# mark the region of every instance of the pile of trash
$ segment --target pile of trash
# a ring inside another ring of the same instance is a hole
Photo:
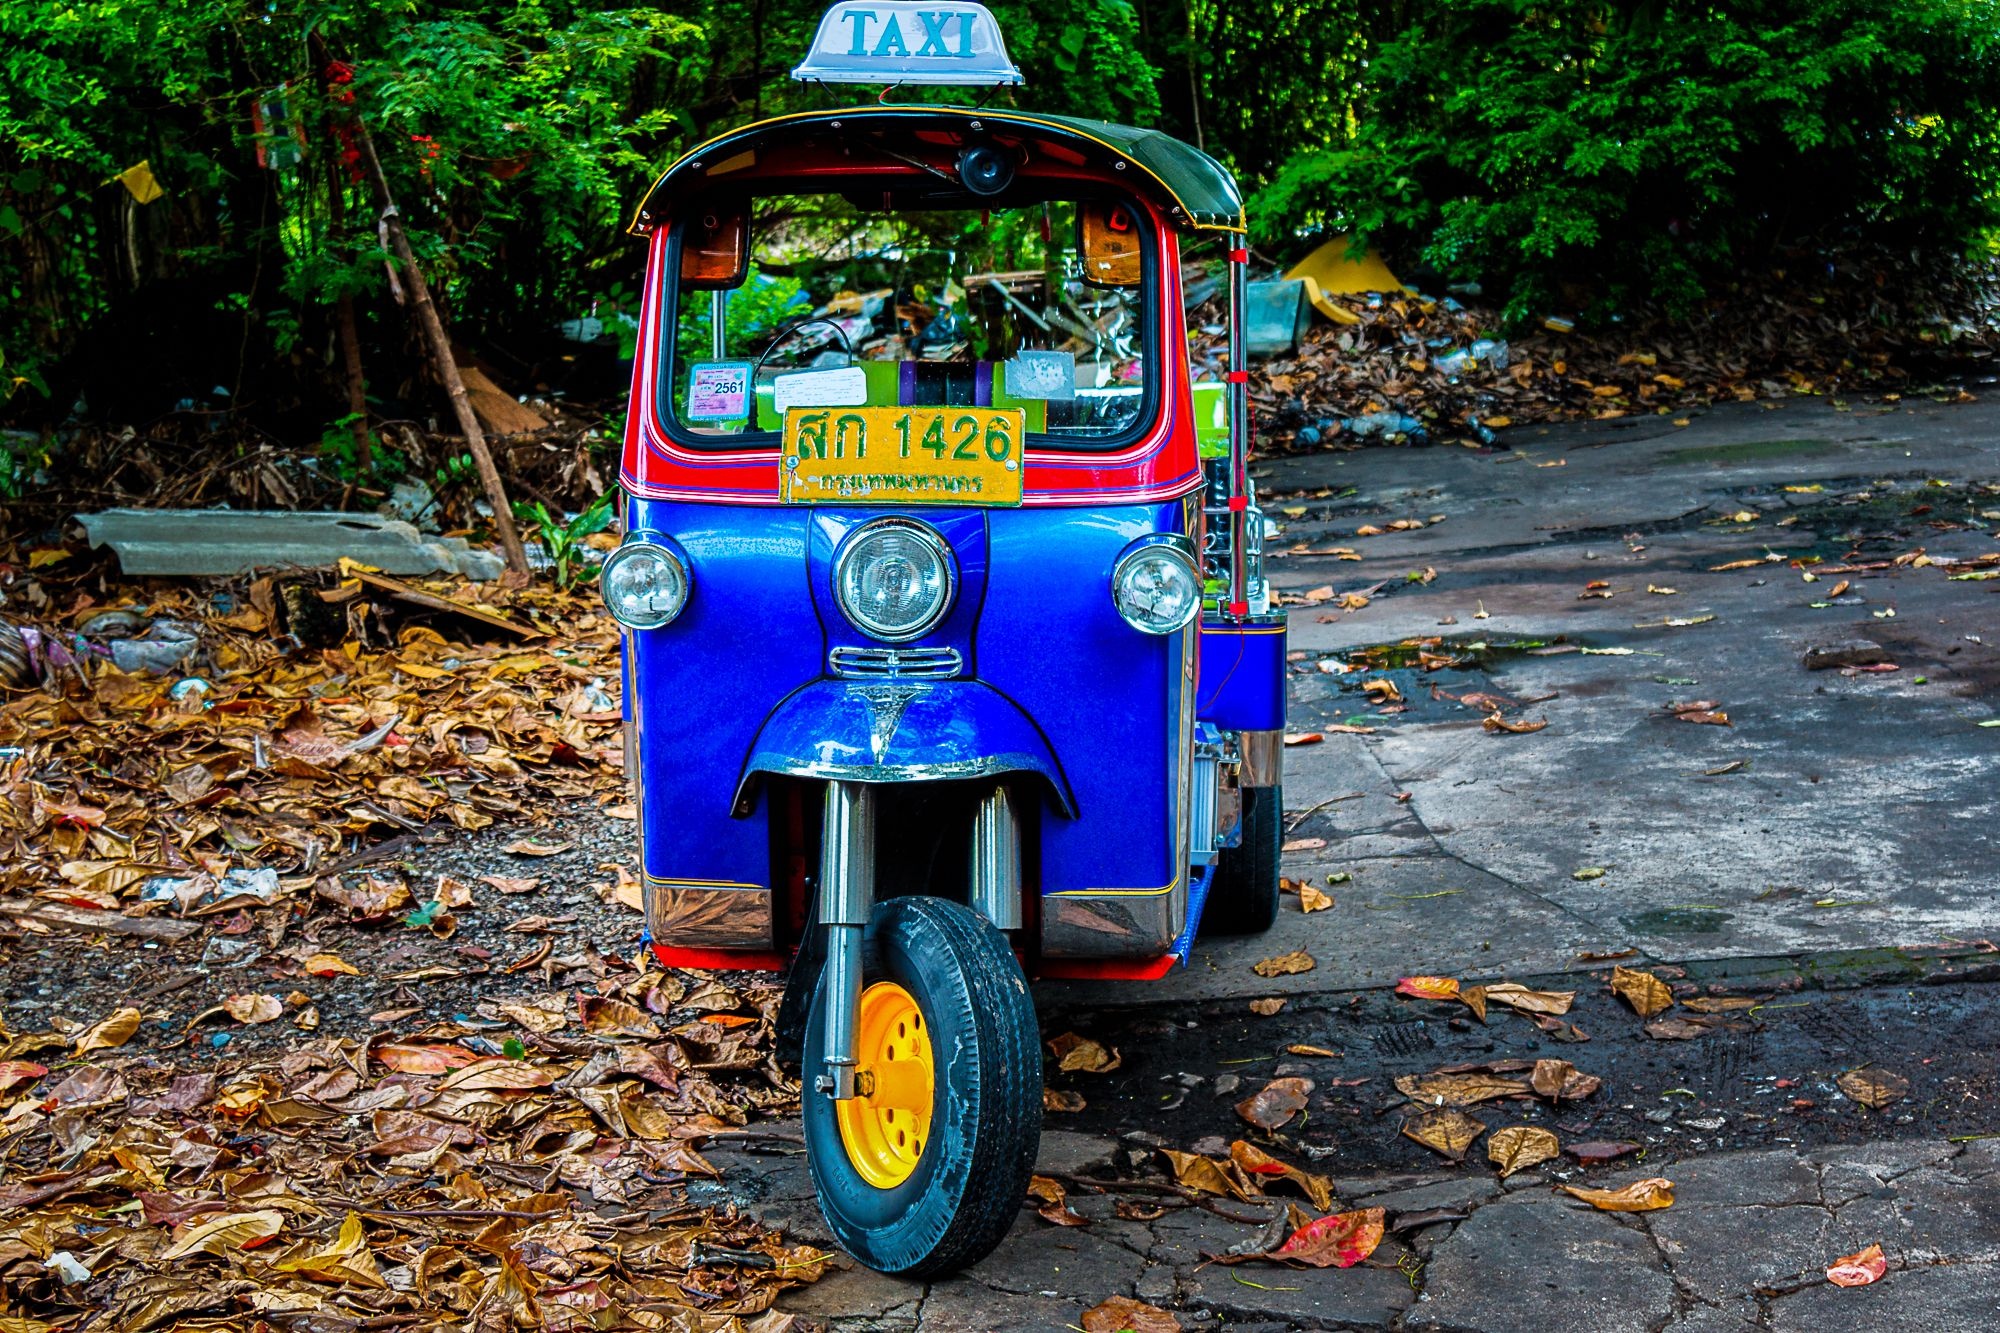
[[[1681,320],[1653,311],[1597,318],[1574,312],[1552,312],[1528,330],[1508,329],[1497,308],[1481,305],[1476,284],[1439,296],[1405,288],[1373,252],[1349,257],[1345,237],[1334,239],[1271,282],[1252,285],[1253,353],[1262,333],[1267,356],[1252,362],[1251,396],[1261,447],[1297,451],[1383,443],[1492,445],[1497,430],[1516,424],[1674,414],[1715,403],[1813,395],[1896,395],[1946,386],[1944,396],[2000,354],[2000,269],[1883,252],[1796,255],[1752,275]],[[1219,302],[1195,313],[1197,359],[1220,362],[1223,352]],[[1260,316],[1259,295],[1278,313]]]

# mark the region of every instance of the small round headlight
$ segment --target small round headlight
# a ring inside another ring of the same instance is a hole
[[[1112,592],[1116,608],[1129,625],[1143,632],[1159,635],[1170,634],[1186,626],[1200,610],[1201,584],[1191,555],[1179,542],[1145,538],[1122,554],[1113,571]]]
[[[882,642],[904,642],[921,637],[941,621],[951,607],[957,577],[951,551],[942,537],[927,525],[905,518],[884,518],[857,528],[843,543],[835,560],[834,581],[837,600],[844,615],[861,631]]]
[[[665,546],[641,539],[622,544],[605,560],[599,579],[601,594],[609,612],[623,626],[634,629],[655,629],[672,622],[684,609],[692,587],[688,569],[676,553]]]

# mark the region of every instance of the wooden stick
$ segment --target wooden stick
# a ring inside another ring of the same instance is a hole
[[[431,348],[435,368],[448,393],[456,419],[480,477],[509,568],[524,578],[529,573],[526,555],[513,520],[510,503],[482,431],[473,412],[446,333],[431,296],[429,288],[408,241],[394,197],[365,121],[357,115],[354,122],[357,138],[383,207],[381,214],[395,254],[409,282],[413,306]]]

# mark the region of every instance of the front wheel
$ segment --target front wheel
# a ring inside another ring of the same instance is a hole
[[[1275,923],[1280,903],[1280,865],[1282,842],[1282,787],[1244,787],[1241,792],[1241,836],[1237,847],[1221,849],[1202,918],[1200,931],[1205,935],[1247,935],[1265,932]]]
[[[1035,1160],[1043,1114],[1039,1029],[1024,977],[1004,935],[966,907],[934,897],[899,897],[877,905],[866,929],[864,985],[857,1025],[858,1082],[872,1094],[837,1103],[814,1088],[812,1076],[824,1067],[826,985],[823,973],[806,1031],[803,1119],[809,1166],[824,1216],[837,1242],[868,1267],[892,1275],[929,1279],[961,1269],[990,1253],[1014,1222]]]

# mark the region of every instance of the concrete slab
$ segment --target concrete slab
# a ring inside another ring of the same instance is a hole
[[[1644,1232],[1605,1213],[1574,1209],[1545,1194],[1507,1196],[1478,1210],[1437,1247],[1425,1272],[1425,1298],[1410,1309],[1404,1325],[1409,1329],[1478,1330],[1482,1333],[1545,1333],[1557,1329],[1589,1329],[1597,1333],[1652,1333],[1675,1312],[1675,1285],[1661,1268],[1657,1250]]]
[[[77,516],[92,546],[112,546],[126,575],[236,575],[258,570],[330,568],[347,556],[391,575],[455,573],[479,580],[496,579],[505,568],[502,556],[470,546],[463,538],[430,537],[408,523],[371,514],[277,511],[115,509]]]
[[[1987,1333],[2000,1324],[2000,1269],[1991,1264],[1968,1264],[1895,1271],[1866,1287],[1842,1288],[1823,1283],[1772,1302],[1769,1319],[1770,1333],[1824,1333],[1835,1329],[1847,1333],[1901,1333],[1919,1328],[1927,1333]]]

